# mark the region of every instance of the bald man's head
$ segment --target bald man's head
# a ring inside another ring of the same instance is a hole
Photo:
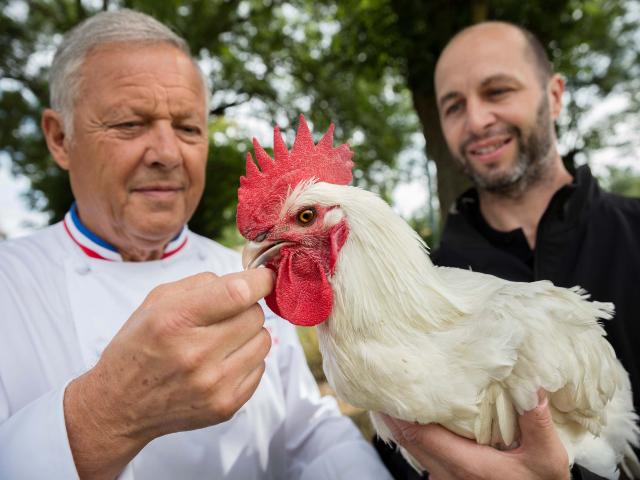
[[[564,82],[560,76],[552,73],[551,66],[541,45],[530,33],[516,26],[501,22],[486,22],[465,29],[452,39],[441,54],[435,69],[435,87],[441,128],[452,155],[469,174],[478,188],[508,195],[519,194],[530,185],[540,180],[545,169],[558,158],[554,123],[561,111]]]
[[[534,62],[540,80],[543,85],[550,79],[553,74],[553,68],[546,51],[544,47],[537,37],[531,32],[525,28],[508,22],[496,21],[487,21],[467,27],[460,31],[448,42],[440,56],[436,65],[436,72],[441,60],[449,48],[459,41],[467,38],[471,36],[476,41],[481,42],[484,35],[504,34],[514,38],[518,36],[522,39],[522,43],[517,43],[518,47],[523,47],[523,53],[529,60]],[[506,47],[513,46],[509,44],[505,44]]]

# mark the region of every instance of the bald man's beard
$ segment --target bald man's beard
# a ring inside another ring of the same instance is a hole
[[[474,136],[463,142],[458,158],[464,171],[479,190],[483,190],[498,195],[516,198],[520,196],[530,187],[541,182],[549,174],[553,156],[551,150],[554,136],[547,97],[543,95],[537,109],[536,121],[529,135],[524,139],[521,129],[513,125],[508,125],[499,132],[491,131],[482,136]],[[465,155],[466,145],[494,135],[497,133],[505,133],[511,136],[513,141],[517,141],[518,148],[517,157],[514,164],[505,171],[500,171],[493,173],[481,172],[474,168]]]

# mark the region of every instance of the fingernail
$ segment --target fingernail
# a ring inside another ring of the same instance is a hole
[[[547,393],[544,389],[540,388],[537,393],[538,395],[538,407],[539,407],[543,408],[547,406],[548,402],[548,398]]]

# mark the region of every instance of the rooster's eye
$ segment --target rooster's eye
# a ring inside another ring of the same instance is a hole
[[[297,219],[299,224],[303,225],[307,225],[311,223],[315,218],[316,214],[315,210],[311,209],[304,209],[298,213]]]

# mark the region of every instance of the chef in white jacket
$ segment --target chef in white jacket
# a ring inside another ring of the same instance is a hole
[[[51,74],[51,108],[44,111],[42,125],[50,152],[59,166],[69,171],[75,203],[63,221],[30,236],[0,244],[0,479],[112,478],[141,479],[390,479],[373,450],[349,420],[340,415],[333,400],[320,397],[293,328],[256,303],[273,288],[271,273],[265,269],[241,273],[238,254],[189,231],[186,226],[202,194],[208,143],[207,121],[208,99],[206,84],[183,40],[152,18],[130,10],[99,13],[67,34],[54,59]]]

